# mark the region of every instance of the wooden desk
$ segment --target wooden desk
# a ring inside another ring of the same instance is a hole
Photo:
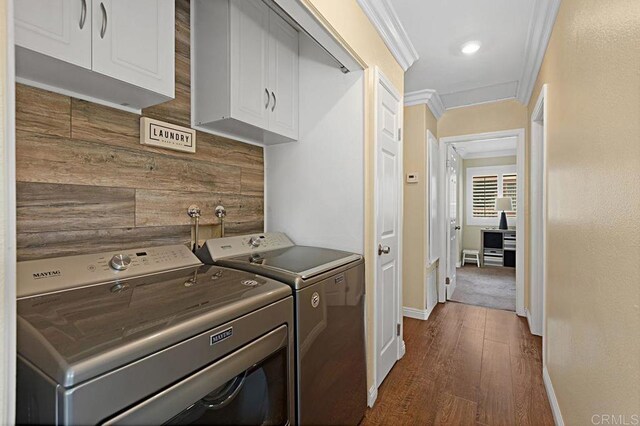
[[[503,230],[495,228],[485,228],[481,230],[481,240],[480,261],[481,267],[487,266],[516,267],[516,229],[511,229]]]

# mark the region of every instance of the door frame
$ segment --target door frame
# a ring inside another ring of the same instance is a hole
[[[446,194],[448,182],[446,182],[446,154],[448,145],[466,143],[480,143],[484,140],[513,137],[517,137],[517,162],[516,167],[518,176],[517,183],[517,206],[525,206],[516,219],[516,226],[519,236],[516,240],[516,262],[519,266],[516,270],[516,313],[520,316],[526,316],[524,304],[525,260],[525,252],[527,236],[525,226],[525,218],[528,212],[528,207],[525,203],[525,191],[527,179],[526,168],[525,129],[521,128],[501,131],[445,137],[440,138],[441,147],[440,158],[440,174],[442,194]],[[438,270],[439,274],[438,284],[440,302],[445,302],[445,289],[446,261],[440,263]],[[440,229],[445,231],[440,239],[440,247],[441,253],[446,253],[447,236],[445,210],[445,203],[441,202],[441,214]]]
[[[2,80],[0,91],[2,103],[0,111],[2,126],[0,134],[0,168],[3,172],[0,176],[0,197],[2,208],[0,212],[0,244],[2,252],[0,260],[0,285],[0,314],[3,318],[0,322],[0,346],[4,349],[0,353],[0,361],[4,367],[0,367],[0,424],[13,424],[15,420],[15,393],[16,349],[16,187],[15,164],[15,72],[13,14],[14,4],[13,0],[8,0],[0,6],[0,50],[2,51],[0,61]]]
[[[400,333],[397,344],[397,359],[402,358],[406,349],[403,337],[403,329],[402,318],[403,314],[402,303],[402,283],[403,211],[403,178],[404,174],[403,159],[403,96],[376,65],[374,71],[374,103],[373,103],[375,122],[373,134],[373,177],[374,183],[372,199],[373,198],[374,211],[372,228],[374,232],[374,237],[371,241],[372,245],[371,252],[376,254],[378,241],[377,231],[378,227],[378,192],[380,183],[377,178],[378,166],[378,141],[377,130],[379,90],[381,86],[386,88],[398,102],[398,111],[399,127],[401,136],[398,142],[399,146],[398,153],[399,163],[397,180],[398,190],[398,268],[398,272],[396,292],[398,302],[397,311],[397,320],[400,325]],[[369,389],[369,406],[373,406],[377,390],[381,383],[377,383],[378,363],[377,343],[379,313],[377,309],[377,286],[378,282],[377,257],[375,257],[373,272],[374,285],[373,300],[373,347],[375,352],[373,358],[373,365],[375,385],[375,390]]]
[[[530,233],[531,237],[530,246],[530,302],[527,317],[531,334],[542,336],[543,346],[543,362],[545,355],[546,304],[547,266],[546,260],[547,242],[546,233],[547,211],[547,130],[548,126],[547,99],[548,86],[544,84],[531,115],[531,136],[530,152],[533,152],[534,146],[540,143],[540,156],[531,156],[530,172],[531,174],[530,189],[534,182],[533,177],[536,170],[540,173],[540,187],[542,203],[539,210],[530,208]],[[541,223],[541,229],[536,229],[535,223]],[[533,206],[533,199],[530,199],[530,206]],[[541,235],[539,239],[533,236],[537,234]],[[534,197],[532,189],[529,196]]]

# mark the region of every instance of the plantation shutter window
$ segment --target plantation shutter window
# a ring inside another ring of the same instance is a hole
[[[507,216],[512,217],[516,217],[516,211],[517,207],[516,203],[517,197],[517,176],[514,172],[513,174],[503,174],[502,177],[503,185],[502,183],[502,188],[503,197],[511,197],[512,203],[513,211],[509,212],[506,212]]]
[[[511,198],[513,211],[505,211],[510,223],[514,223],[516,218],[518,181],[516,164],[503,165],[472,167],[465,168],[464,205],[466,225],[477,226],[497,226],[501,211],[495,211],[496,198],[507,197]]]
[[[495,201],[498,196],[498,175],[481,175],[477,176],[473,176],[473,217],[497,217],[497,212],[494,210],[495,206]]]

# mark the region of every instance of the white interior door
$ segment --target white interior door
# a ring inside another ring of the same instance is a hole
[[[376,155],[376,204],[377,239],[376,318],[377,386],[381,384],[399,357],[400,327],[399,314],[400,258],[399,254],[400,214],[399,208],[401,181],[401,166],[402,162],[399,130],[400,126],[400,108],[399,99],[380,81],[378,87],[376,127],[377,138]]]
[[[458,257],[458,231],[460,227],[458,223],[458,208],[457,204],[458,196],[457,194],[458,188],[457,180],[458,176],[458,156],[452,146],[447,146],[447,220],[448,224],[447,235],[447,243],[446,278],[445,282],[447,300],[451,297],[456,286],[456,265]]]

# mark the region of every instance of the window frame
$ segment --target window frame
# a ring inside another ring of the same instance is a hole
[[[517,173],[517,164],[503,165],[476,167],[470,167],[465,169],[465,217],[466,225],[475,226],[498,226],[500,218],[500,211],[497,217],[473,217],[473,177],[484,175],[498,175],[498,197],[502,197],[503,193],[503,174],[516,174],[516,180],[521,178]],[[508,226],[515,226],[518,213],[516,210],[516,214],[511,216],[507,215]],[[515,201],[517,202],[517,193]]]

